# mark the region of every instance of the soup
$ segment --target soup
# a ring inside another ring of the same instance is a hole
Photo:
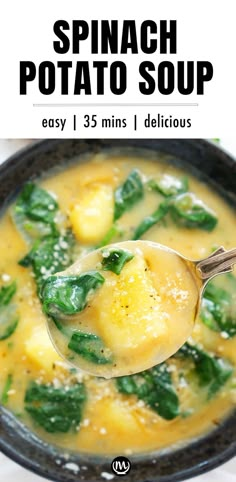
[[[75,369],[57,354],[48,334],[41,299],[42,288],[47,277],[65,269],[80,256],[99,246],[131,239],[146,239],[166,245],[193,259],[204,258],[221,245],[228,249],[236,245],[236,228],[234,211],[210,187],[184,172],[160,160],[156,162],[143,158],[110,156],[99,154],[86,163],[76,163],[56,173],[52,171],[48,177],[26,185],[16,200],[3,215],[0,224],[0,247],[2,255],[0,262],[1,285],[0,294],[0,347],[1,369],[0,386],[1,402],[44,440],[64,448],[85,452],[103,454],[148,452],[178,444],[211,430],[232,409],[235,399],[235,365],[236,361],[235,292],[236,280],[233,274],[224,275],[209,284],[205,292],[200,312],[189,341],[165,362],[143,372],[110,380],[96,377]],[[166,209],[166,199],[172,208]]]

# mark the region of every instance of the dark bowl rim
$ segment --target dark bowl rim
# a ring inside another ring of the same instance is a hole
[[[187,479],[190,479],[208,472],[217,468],[223,464],[231,460],[236,454],[236,439],[235,443],[229,446],[219,455],[218,454],[212,457],[208,460],[202,463],[186,469],[180,470],[174,474],[161,476],[156,479],[147,479],[137,482],[182,482]],[[28,470],[33,473],[53,482],[66,482],[65,476],[59,480],[53,477],[48,478],[48,474],[44,467],[38,465],[32,460],[23,456],[14,449],[14,447],[9,445],[5,446],[0,437],[0,451],[11,460],[18,464],[20,466]],[[100,457],[100,463],[102,463],[102,457]],[[99,465],[99,459],[95,461]],[[111,454],[111,460],[114,458]],[[81,480],[78,477],[78,482]],[[86,479],[87,482],[90,482]],[[140,461],[141,465],[142,461]]]
[[[220,457],[218,455],[213,457],[208,461],[190,468],[181,470],[175,473],[175,474],[158,477],[156,480],[148,478],[147,480],[142,479],[142,482],[182,482],[193,478],[218,468],[220,466],[225,463],[226,463],[236,456],[236,443],[234,446],[230,447],[224,451]],[[21,456],[21,455],[12,449],[12,447],[5,448],[4,444],[2,444],[0,438],[0,452],[7,457],[12,461],[16,463],[21,467],[31,472],[32,473],[45,478],[45,480],[49,480],[52,482],[60,482],[62,481],[66,482],[66,478],[64,477],[59,481],[58,478],[52,477],[48,478],[48,473],[44,468],[37,465],[31,460]],[[78,482],[81,480],[78,475]]]
[[[28,144],[20,148],[15,152],[9,156],[0,163],[0,175],[8,168],[9,164],[16,163],[24,154],[29,155],[36,149],[41,148],[41,147],[45,148],[49,145],[57,144],[69,141],[72,139],[62,138],[63,139],[55,138],[49,138],[47,139],[37,139],[33,140]],[[216,143],[214,140],[197,138],[191,139],[178,139],[177,137],[176,141],[184,141],[182,142],[194,141],[198,142],[204,146],[211,146],[216,152],[219,151],[224,154],[225,158],[229,159],[227,160],[236,162],[236,154],[235,156],[225,148],[220,145],[220,143]],[[143,138],[135,139],[134,137],[133,141],[137,140],[140,141],[147,141],[158,140],[156,139],[141,139]],[[89,139],[84,139],[87,143],[99,140],[95,138],[91,138]],[[168,139],[161,139],[161,138],[157,141],[172,141],[172,138]],[[122,138],[118,139],[115,139],[117,141],[125,141],[128,139]],[[107,141],[113,141],[114,139],[110,138],[111,139],[104,139]],[[83,139],[74,139],[78,141],[83,141]]]

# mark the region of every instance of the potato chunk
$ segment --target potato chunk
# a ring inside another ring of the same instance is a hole
[[[77,203],[72,208],[70,214],[70,219],[75,235],[80,242],[92,244],[98,242],[106,233],[112,225],[114,208],[113,191],[112,187],[104,184],[97,184],[93,183],[85,187],[80,191],[80,195]]]
[[[99,311],[97,323],[98,331],[104,342],[110,346],[111,350],[120,353],[127,353],[128,349],[136,351],[136,347],[139,346],[143,349],[149,349],[149,342],[153,341],[153,334],[163,336],[166,332],[165,320],[161,311],[160,300],[153,284],[152,273],[148,270],[144,259],[137,256],[125,266],[119,276],[111,275],[103,289],[98,293],[96,301]]]
[[[53,364],[58,361],[62,361],[62,359],[57,353],[50,339],[49,335],[47,331],[46,326],[39,326],[34,329],[31,337],[25,341],[25,348],[26,354],[35,365],[39,368],[44,370],[48,373],[53,370]]]
[[[102,404],[97,404],[98,415],[101,425],[112,427],[112,431],[116,430],[119,434],[123,433],[131,432],[139,429],[139,425],[134,413],[131,408],[127,403],[125,407],[120,398],[114,399],[109,398],[107,399],[103,399]]]

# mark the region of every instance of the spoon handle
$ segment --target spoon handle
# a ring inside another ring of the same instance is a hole
[[[236,247],[228,251],[221,247],[216,250],[213,254],[206,258],[196,263],[196,267],[198,272],[200,276],[205,282],[217,275],[224,273],[231,272],[233,269],[234,264],[236,264]]]

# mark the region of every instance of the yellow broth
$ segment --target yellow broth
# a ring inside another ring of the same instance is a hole
[[[0,274],[4,286],[14,279],[17,283],[17,291],[14,300],[18,308],[19,322],[15,331],[8,339],[0,341],[1,374],[0,379],[0,393],[3,393],[7,378],[11,374],[12,382],[4,401],[5,405],[44,440],[64,448],[85,452],[102,454],[144,452],[165,448],[174,444],[178,444],[211,430],[233,408],[235,401],[235,371],[221,389],[211,399],[207,399],[205,389],[200,387],[191,372],[191,362],[172,357],[166,362],[180,403],[180,414],[171,420],[166,420],[135,395],[126,395],[119,392],[115,381],[96,378],[79,371],[75,373],[56,352],[47,333],[45,318],[37,295],[35,282],[31,269],[19,265],[18,261],[28,252],[29,248],[11,219],[9,209],[0,220]],[[60,209],[66,216],[66,224],[72,227],[77,240],[79,253],[97,244],[106,233],[112,222],[113,211],[109,206],[112,191],[124,181],[134,167],[139,169],[144,178],[152,178],[165,173],[180,178],[187,173],[166,163],[150,161],[144,158],[126,157],[110,157],[99,155],[84,164],[77,163],[39,182],[43,188],[56,195]],[[166,245],[193,259],[200,259],[210,254],[215,247],[222,245],[228,249],[236,246],[236,231],[235,214],[222,198],[207,185],[187,174],[189,181],[189,191],[193,192],[217,214],[218,225],[210,232],[195,228],[178,227],[169,217],[150,229],[142,238]],[[82,420],[76,430],[65,433],[47,433],[24,409],[25,392],[31,380],[41,384],[51,384],[56,388],[82,382],[86,385],[87,398],[82,411]],[[229,361],[234,368],[236,361],[236,337],[226,338],[225,334],[219,333],[208,328],[199,317],[196,323],[191,338],[200,347]],[[145,216],[154,211],[163,198],[159,193],[147,190],[144,199],[135,205],[118,220],[119,227],[124,232],[122,240],[131,238],[133,230]],[[86,190],[89,185],[91,205],[95,202],[97,185],[105,185],[107,190],[106,219],[102,219],[100,232],[99,215],[103,214],[103,208],[99,207],[93,218],[94,229],[83,232],[75,223],[83,214],[78,206],[86,206]],[[184,376],[186,367],[190,367],[190,374]],[[113,238],[112,242],[121,240],[119,236]]]

